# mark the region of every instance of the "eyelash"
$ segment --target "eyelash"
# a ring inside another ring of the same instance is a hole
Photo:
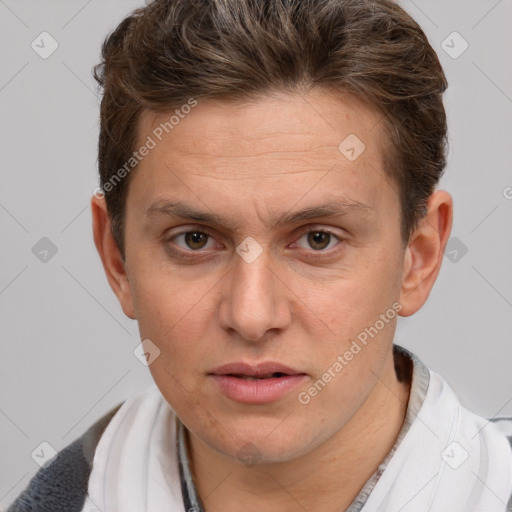
[[[214,239],[213,235],[203,228],[199,229],[189,229],[164,237],[163,242],[166,243],[174,242],[174,240],[180,236],[190,233],[198,233],[206,235],[209,237],[207,243],[210,239]],[[332,231],[324,228],[312,228],[300,234],[299,240],[305,236],[309,235],[311,233],[325,233],[335,238],[340,244],[345,240]],[[179,256],[195,258],[194,254],[200,254],[206,251],[203,249],[196,250],[179,248],[177,249],[172,248],[171,251]],[[317,255],[325,253],[330,254],[333,250],[333,248],[329,249],[321,249],[317,250],[311,249],[311,251]],[[301,250],[307,250],[306,248]],[[331,241],[330,239],[328,246]]]

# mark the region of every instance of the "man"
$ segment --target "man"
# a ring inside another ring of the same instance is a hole
[[[452,224],[452,196],[436,188],[445,165],[446,119],[441,96],[448,85],[436,55],[419,26],[394,2],[350,0],[155,0],[125,19],[106,40],[96,76],[103,89],[99,154],[101,192],[92,198],[94,239],[109,282],[127,316],[138,321],[142,345],[155,385],[119,405],[38,474],[9,510],[160,511],[437,511],[507,511],[512,505],[512,452],[505,432],[511,422],[490,422],[463,408],[446,382],[407,350],[392,344],[398,316],[411,316],[424,305],[438,275]]]

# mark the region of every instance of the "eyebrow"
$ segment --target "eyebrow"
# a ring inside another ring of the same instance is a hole
[[[291,224],[323,217],[333,217],[347,215],[353,213],[366,215],[372,212],[373,208],[358,201],[343,198],[338,201],[332,201],[315,206],[308,207],[298,211],[292,212],[284,212],[272,215],[270,221],[271,228]],[[236,227],[232,225],[230,221],[223,217],[212,212],[201,211],[182,201],[159,200],[144,211],[147,216],[153,216],[157,214],[163,214],[172,217],[178,217],[187,220],[210,223],[220,225],[234,230]]]

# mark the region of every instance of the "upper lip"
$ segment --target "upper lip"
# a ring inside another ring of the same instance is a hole
[[[253,376],[258,377],[269,376],[275,373],[281,373],[289,375],[305,374],[277,362],[271,361],[253,365],[242,362],[236,362],[223,365],[216,368],[210,372],[210,374],[217,375],[226,375],[230,374],[234,375]]]

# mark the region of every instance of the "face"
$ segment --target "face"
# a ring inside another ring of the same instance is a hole
[[[215,451],[234,458],[250,444],[263,461],[284,461],[308,453],[346,425],[371,394],[390,352],[397,317],[379,323],[378,333],[368,340],[340,371],[336,361],[399,300],[405,252],[400,237],[400,209],[397,188],[384,174],[382,163],[382,137],[379,113],[352,98],[319,91],[305,95],[276,94],[250,103],[200,102],[160,142],[152,134],[170,116],[145,112],[140,122],[140,146],[151,136],[157,143],[134,171],[127,198],[125,244],[129,292],[121,300],[126,313],[137,318],[142,340],[150,339],[160,352],[149,368],[159,389],[191,433]],[[240,377],[264,362],[257,380]],[[261,378],[281,369],[288,377]],[[233,363],[247,364],[222,370],[221,366]]]

